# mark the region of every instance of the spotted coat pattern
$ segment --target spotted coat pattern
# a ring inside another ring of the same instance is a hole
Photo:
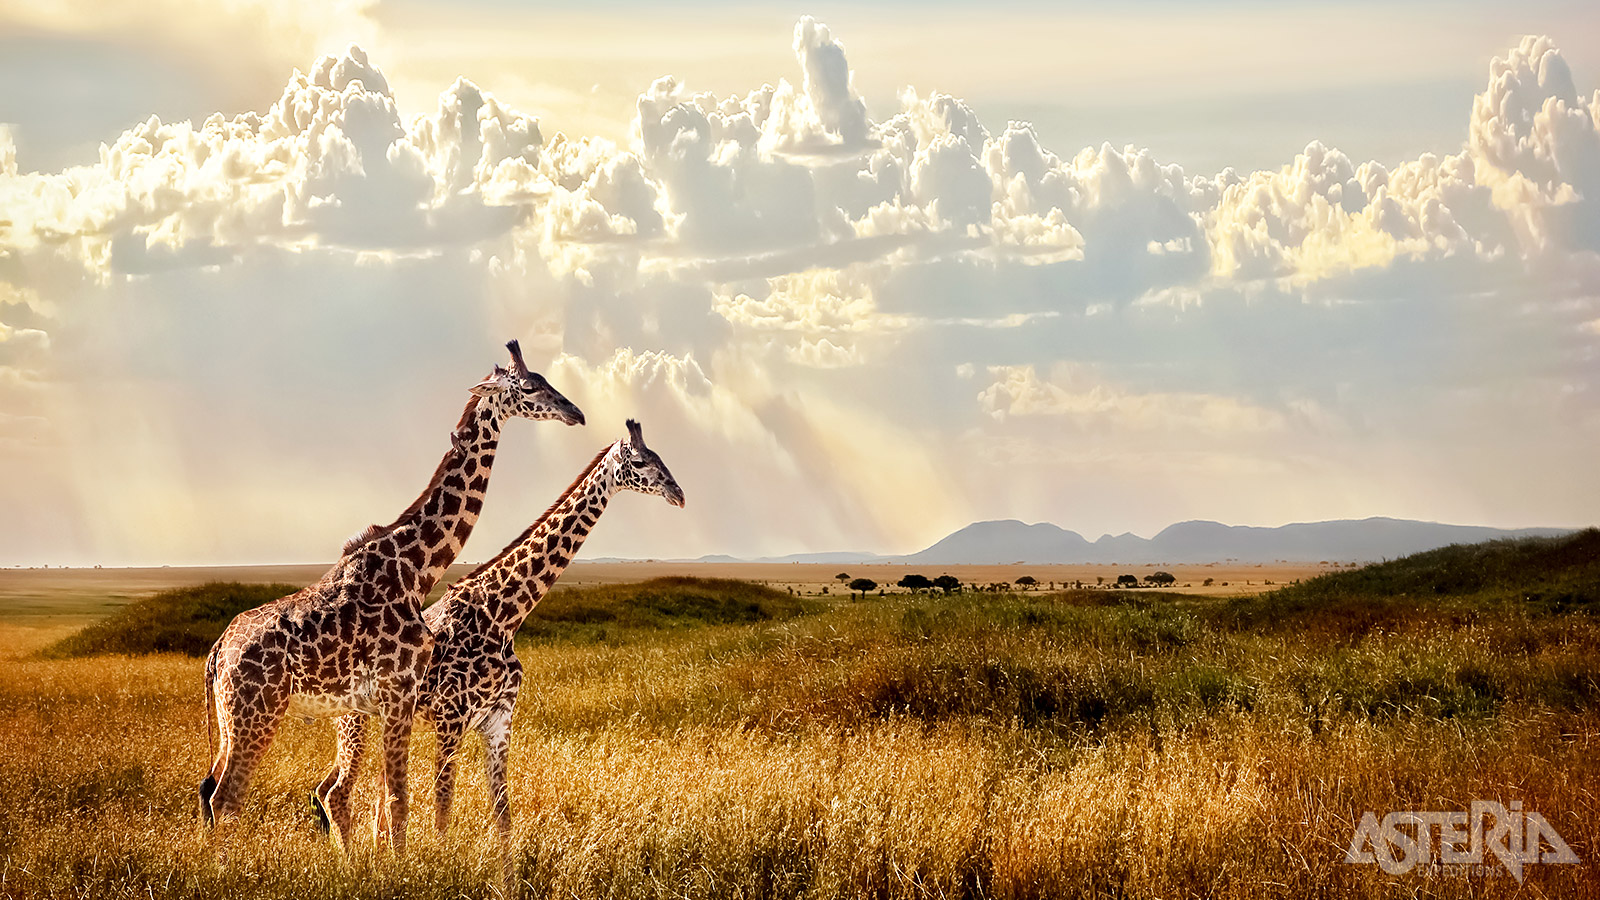
[[[285,714],[318,717],[361,711],[382,721],[387,829],[383,837],[401,854],[405,850],[407,745],[418,698],[435,644],[423,619],[423,599],[460,551],[479,517],[503,422],[513,416],[582,424],[582,413],[539,376],[526,370],[512,341],[513,370],[499,368],[476,387],[451,438],[451,446],[421,496],[389,526],[372,526],[346,543],[339,561],[314,585],[236,616],[215,644],[206,661],[208,707],[215,718],[219,740],[213,764],[200,789],[201,816],[209,824],[238,812],[251,776]],[[348,816],[334,822],[341,845],[349,834]],[[335,785],[332,790],[348,792],[349,785]]]
[[[417,712],[434,723],[436,734],[435,826],[443,834],[449,823],[458,750],[467,731],[476,731],[485,740],[487,777],[502,848],[509,837],[511,821],[506,772],[511,721],[522,680],[522,668],[512,648],[515,633],[576,555],[613,495],[624,489],[661,496],[681,508],[684,495],[659,457],[645,446],[638,424],[629,421],[630,437],[603,450],[545,513],[494,558],[451,586],[440,601],[427,609],[424,617],[435,642]],[[338,720],[338,760],[316,793],[333,819],[350,814],[334,805],[348,799],[331,796],[329,785],[350,783],[361,763],[366,737],[366,715],[350,714]]]

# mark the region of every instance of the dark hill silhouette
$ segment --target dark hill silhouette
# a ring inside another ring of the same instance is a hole
[[[883,558],[887,562],[918,564],[967,564],[1200,563],[1230,560],[1258,562],[1372,561],[1399,557],[1453,544],[1469,544],[1505,538],[1552,537],[1570,533],[1565,529],[1504,529],[1379,518],[1292,524],[1273,528],[1225,525],[1207,520],[1175,523],[1148,540],[1131,534],[1103,536],[1092,542],[1074,532],[1049,523],[1026,524],[1013,519],[974,523],[911,555]]]

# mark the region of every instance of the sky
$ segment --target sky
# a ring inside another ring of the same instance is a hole
[[[531,365],[586,411],[587,426],[508,422],[483,518],[464,559],[485,559],[514,537],[633,416],[688,495],[684,510],[647,497],[618,497],[583,554],[665,558],[839,550],[911,552],[976,519],[1051,521],[1092,538],[1198,518],[1248,525],[1384,516],[1509,527],[1594,525],[1600,491],[1600,11],[1580,3],[1046,3],[658,4],[315,0],[20,0],[0,14],[0,565],[180,565],[326,561],[366,523],[390,521],[424,485],[473,386],[518,338]]]

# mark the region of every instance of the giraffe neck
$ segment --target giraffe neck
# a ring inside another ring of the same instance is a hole
[[[451,449],[446,453],[427,488],[394,526],[415,524],[413,540],[398,542],[397,555],[415,570],[420,593],[425,595],[452,564],[466,542],[480,515],[494,460],[504,414],[494,403],[475,398],[468,405],[451,437]]]
[[[460,595],[480,597],[496,627],[508,637],[514,633],[573,560],[618,488],[612,462],[620,443],[603,452],[546,513],[494,559],[469,576],[473,589]]]

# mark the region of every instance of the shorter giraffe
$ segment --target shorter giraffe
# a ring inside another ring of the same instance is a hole
[[[515,633],[573,559],[613,495],[622,490],[659,495],[675,506],[684,506],[684,494],[658,455],[646,447],[638,422],[627,421],[628,437],[602,450],[544,514],[496,556],[451,586],[442,599],[423,613],[434,640],[432,657],[417,708],[418,714],[433,721],[436,733],[435,825],[441,834],[449,827],[457,753],[467,729],[477,731],[486,743],[488,782],[508,876],[509,857],[505,856],[511,825],[507,777],[508,744],[513,713],[522,680],[522,667],[512,647]],[[338,811],[332,805],[349,797],[329,797],[328,787],[351,782],[364,754],[366,715],[356,712],[338,719],[338,761],[311,798],[323,823]]]

